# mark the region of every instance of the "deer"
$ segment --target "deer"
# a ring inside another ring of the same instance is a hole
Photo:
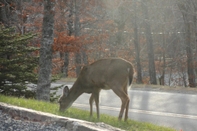
[[[125,115],[124,120],[125,122],[128,118],[129,103],[130,101],[127,90],[131,86],[133,78],[134,70],[133,65],[129,62],[121,58],[104,58],[106,59],[101,59],[92,63],[92,64],[84,66],[81,70],[78,76],[78,77],[71,88],[69,90],[68,86],[64,86],[62,95],[59,99],[58,101],[60,106],[59,107],[59,111],[61,112],[67,110],[74,102],[78,97],[84,93],[91,93],[91,95],[89,99],[90,109],[90,117],[92,117],[93,111],[93,102],[95,101],[97,115],[97,119],[101,118],[100,117],[99,108],[99,94],[102,89],[104,90],[108,90],[110,89],[120,98],[122,103],[121,108],[119,114],[118,120],[121,120],[124,112],[125,110]]]

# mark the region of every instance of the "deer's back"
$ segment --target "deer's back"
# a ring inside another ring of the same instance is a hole
[[[84,82],[86,81],[86,85],[92,87],[90,86],[94,87],[96,86],[105,89],[110,89],[115,84],[123,84],[128,78],[130,72],[133,72],[133,66],[128,62],[122,59],[116,58],[112,58],[108,59],[102,59],[95,62],[83,68],[80,75],[83,76]]]

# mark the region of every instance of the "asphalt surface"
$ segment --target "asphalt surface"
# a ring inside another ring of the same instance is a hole
[[[148,122],[163,126],[171,127],[179,131],[181,130],[184,131],[196,131],[197,129],[197,94],[194,92],[187,93],[178,91],[167,91],[151,89],[134,89],[136,88],[129,90],[130,103],[129,110],[129,119],[145,122]],[[119,97],[114,94],[112,90],[102,90],[100,94],[100,113],[102,113],[109,114],[114,116],[118,116],[121,104]],[[84,93],[77,99],[73,105],[74,106],[78,108],[83,109],[89,110],[89,100],[90,94],[86,94]],[[70,88],[72,83],[67,83]],[[57,93],[61,93],[61,89],[60,91]]]

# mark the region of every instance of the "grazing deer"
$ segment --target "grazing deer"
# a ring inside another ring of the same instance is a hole
[[[125,109],[125,118],[124,120],[126,121],[128,117],[128,112],[129,104],[130,100],[127,93],[127,87],[131,85],[133,77],[134,71],[132,64],[125,60],[120,58],[109,58],[107,59],[102,59],[95,62],[87,66],[84,66],[81,71],[76,81],[70,90],[66,85],[63,90],[63,95],[60,97],[59,102],[60,106],[59,111],[63,111],[70,107],[77,98],[83,93],[92,93],[89,100],[90,108],[90,116],[92,116],[92,107],[93,101],[95,101],[97,113],[97,117],[99,120],[99,94],[102,88],[103,89],[112,89],[115,94],[120,97],[120,98],[122,102],[121,109],[119,115],[119,120],[121,120]]]

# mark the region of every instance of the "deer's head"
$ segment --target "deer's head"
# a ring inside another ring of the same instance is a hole
[[[62,96],[60,97],[58,101],[60,106],[59,109],[59,111],[63,111],[70,107],[71,103],[69,97],[68,98],[69,90],[68,86],[65,86],[63,90]]]

